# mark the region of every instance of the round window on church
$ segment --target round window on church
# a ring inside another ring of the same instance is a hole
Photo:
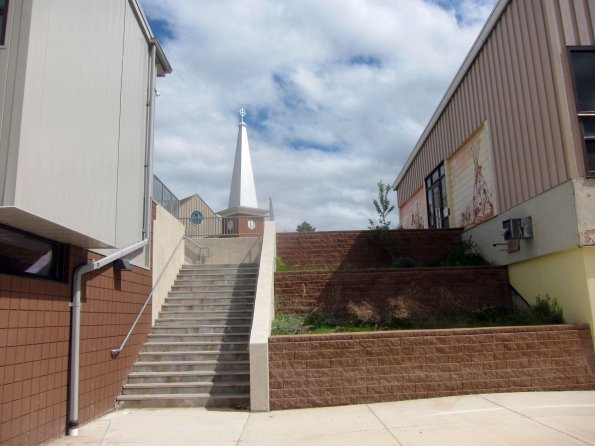
[[[254,220],[253,219],[249,219],[247,223],[248,227],[250,230],[254,230],[256,228],[256,224]]]
[[[203,223],[204,219],[203,215],[200,211],[196,211],[196,210],[191,213],[191,217],[190,217],[192,225],[200,225]]]

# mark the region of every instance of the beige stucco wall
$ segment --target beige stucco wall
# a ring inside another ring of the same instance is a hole
[[[274,316],[274,280],[276,249],[276,227],[274,221],[265,221],[264,226],[264,231],[258,278],[253,320],[250,338],[250,385],[251,411],[266,411],[270,410],[269,394],[268,339],[271,333],[271,327]]]
[[[575,190],[581,188],[580,182],[570,180],[541,194],[465,232],[463,237],[470,238],[477,244],[482,255],[488,260],[501,265],[516,263],[570,249],[579,246],[579,239],[577,227],[577,213],[575,199]],[[496,243],[504,243],[502,232],[502,221],[512,218],[521,218],[528,216],[532,217],[534,233],[534,239],[520,240],[520,250],[513,253],[508,253],[505,246],[492,246]]]
[[[399,225],[405,229],[420,229],[427,228],[427,209],[426,196],[424,187],[421,187],[404,205],[399,208]]]
[[[469,228],[487,220],[497,214],[496,203],[496,185],[488,123],[486,122],[447,160],[448,194],[447,199],[450,210],[449,222],[451,227],[462,227]]]
[[[187,263],[200,264],[198,263],[211,264],[226,264],[259,263],[262,244],[262,239],[258,237],[249,238],[231,237],[229,238],[202,238],[192,239],[198,246],[209,249],[210,253],[208,257],[197,257],[200,250],[192,241],[187,241],[186,246],[186,259]]]
[[[509,266],[509,274],[511,285],[526,299],[531,303],[535,302],[536,295],[549,296],[556,299],[563,309],[566,322],[574,323],[578,322],[589,323],[591,327],[591,332],[595,340],[595,247],[580,247],[514,264]]]
[[[169,264],[165,270],[158,285],[155,289],[152,301],[152,324],[157,317],[162,305],[176,278],[181,267],[184,263],[184,245],[183,241],[180,243],[184,234],[184,227],[178,220],[157,203],[156,208],[156,215],[153,224],[153,257],[152,261],[153,269],[153,286],[166,265],[167,261],[175,250],[175,253]]]

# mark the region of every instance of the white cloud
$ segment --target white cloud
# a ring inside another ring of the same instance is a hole
[[[291,231],[305,219],[320,230],[365,228],[375,213],[372,203],[379,178],[392,184],[492,8],[494,0],[427,1],[415,0],[305,0],[301,1],[231,0],[208,1],[141,0],[147,16],[166,24],[172,36],[161,43],[175,71],[157,83],[160,95],[157,108],[155,173],[181,198],[197,192],[217,211],[227,207],[240,107],[248,109],[248,131],[259,204],[265,208],[271,195],[279,228]],[[396,212],[391,221],[397,222]]]

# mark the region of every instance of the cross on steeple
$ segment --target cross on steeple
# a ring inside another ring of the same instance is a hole
[[[246,114],[246,112],[244,108],[242,107],[239,111],[239,112],[241,116],[241,123],[244,123],[244,118]]]

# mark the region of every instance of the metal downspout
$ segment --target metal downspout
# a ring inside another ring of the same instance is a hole
[[[154,138],[154,134],[153,130],[154,124],[154,120],[155,80],[156,40],[153,38],[150,43],[150,50],[149,65],[148,69],[149,75],[147,91],[147,104],[146,133],[145,160],[145,212],[143,226],[143,238],[148,238],[150,233],[152,202],[153,164]]]
[[[97,270],[129,254],[142,248],[148,244],[148,239],[145,239],[109,255],[102,259],[79,266],[75,270],[73,280],[73,296],[71,305],[72,309],[71,330],[70,376],[70,388],[68,418],[68,435],[73,436],[78,436],[79,385],[80,343],[80,328],[82,276],[89,272]]]

